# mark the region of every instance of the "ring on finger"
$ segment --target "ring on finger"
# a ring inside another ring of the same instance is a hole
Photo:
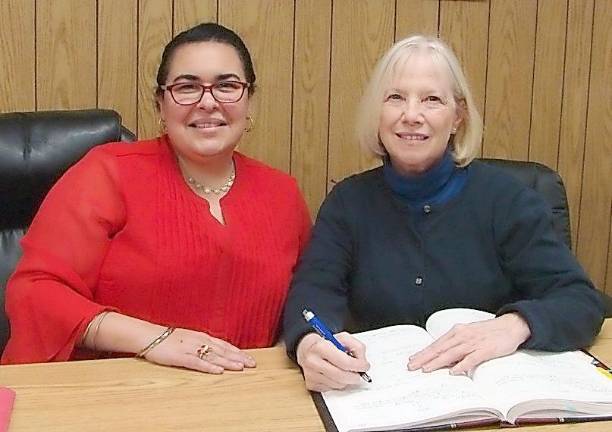
[[[204,361],[208,354],[209,354],[214,350],[211,346],[207,344],[203,344],[196,350],[196,354],[199,359]]]

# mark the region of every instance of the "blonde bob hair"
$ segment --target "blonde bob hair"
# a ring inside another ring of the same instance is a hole
[[[388,89],[395,74],[399,72],[410,56],[415,53],[428,53],[434,62],[447,69],[451,78],[455,103],[462,120],[453,138],[451,138],[453,159],[458,166],[467,166],[477,155],[482,137],[482,119],[477,110],[463,71],[453,51],[441,39],[422,35],[414,35],[398,42],[384,55],[378,63],[361,99],[357,116],[357,139],[364,150],[381,158],[385,157],[387,153],[379,136],[378,129],[385,93]]]

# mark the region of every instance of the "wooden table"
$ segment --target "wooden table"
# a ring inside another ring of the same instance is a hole
[[[17,396],[11,419],[10,432],[33,431],[110,431],[114,432],[129,431],[301,431],[316,432],[324,429],[309,394],[305,389],[300,372],[286,357],[282,348],[275,347],[250,351],[258,361],[257,369],[237,373],[227,372],[219,377],[191,371],[153,365],[143,360],[121,359],[9,366],[0,367],[0,383],[17,391]],[[522,427],[519,431],[612,431],[612,422],[591,423]],[[591,352],[608,365],[612,365],[612,319],[607,321]]]

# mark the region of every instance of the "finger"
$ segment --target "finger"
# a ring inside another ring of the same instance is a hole
[[[236,354],[243,358],[243,363],[248,367],[255,367],[256,365],[255,359],[249,354],[235,346],[224,340],[212,337],[211,340],[217,344],[222,347],[228,352]]]
[[[306,386],[309,390],[321,392],[331,390],[341,390],[347,387],[349,384],[341,383],[337,382],[330,378],[324,375],[320,374],[316,372],[310,371],[307,375],[305,372],[305,380]]]
[[[338,356],[343,360],[348,359],[353,361],[357,361],[346,354],[340,351],[327,341],[322,340],[314,345],[301,359],[301,365],[305,373],[314,373],[322,375],[343,386],[359,383],[360,378],[358,374],[340,364],[334,363],[333,358]],[[339,388],[335,384],[333,388]],[[331,361],[326,358],[332,357]],[[316,383],[319,380],[314,379]],[[331,386],[330,382],[326,384]]]
[[[422,366],[422,370],[425,372],[429,372],[453,365],[461,361],[473,351],[473,347],[466,344],[460,344],[441,353],[436,357]]]
[[[312,348],[318,352],[320,357],[340,369],[345,371],[364,372],[368,370],[370,366],[368,362],[362,356],[361,358],[353,357],[338,349],[329,341],[324,340],[318,343]]]
[[[210,342],[217,346],[222,347],[228,351],[233,352],[241,352],[241,350],[237,347],[230,343],[222,339],[221,339],[214,337],[209,336],[210,340]]]
[[[416,353],[409,357],[408,366],[408,370],[416,370],[421,369],[423,365],[434,359],[438,354],[438,352],[434,350],[430,347],[427,348]]]
[[[420,351],[413,355],[409,357],[408,368],[410,370],[416,370],[421,369],[425,365],[439,357],[444,351],[449,349],[453,347],[452,343],[455,343],[450,341],[445,344],[433,344]]]
[[[353,354],[355,358],[359,359],[363,359],[367,361],[365,353],[366,353],[366,348],[365,344],[353,336],[346,332],[342,332],[335,335],[335,336],[342,344],[346,348]]]
[[[465,325],[455,325],[454,327],[427,347],[409,357],[408,370],[415,370],[420,369],[425,365],[441,355],[448,350],[462,343],[465,338],[461,336],[464,331]]]
[[[201,360],[221,367],[224,369],[229,370],[240,371],[244,369],[245,365],[243,362],[239,361],[231,360],[225,357],[223,357],[216,353],[215,354],[214,350],[204,356]]]
[[[232,345],[221,340],[220,339],[212,338],[211,343],[212,351],[217,355],[232,362],[240,363],[244,366],[249,367],[255,367],[256,363],[254,358],[245,352],[238,349]]]
[[[495,357],[495,356],[485,350],[477,350],[467,355],[460,361],[449,370],[449,373],[452,375],[469,374],[479,365],[485,361]]]
[[[342,369],[335,365],[324,359],[319,359],[313,367],[313,369],[317,370],[319,373],[335,382],[343,385],[343,387],[350,384],[353,385],[360,383],[360,374],[349,369]]]
[[[224,372],[224,368],[220,366],[198,358],[197,356],[186,354],[188,355],[182,355],[177,361],[172,363],[172,365],[181,366],[193,370],[214,374],[221,374]]]

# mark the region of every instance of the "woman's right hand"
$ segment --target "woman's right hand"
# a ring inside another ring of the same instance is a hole
[[[321,392],[333,389],[343,389],[349,385],[359,384],[361,378],[358,372],[366,372],[370,366],[365,357],[365,345],[348,333],[343,332],[335,335],[339,342],[353,353],[355,357],[351,357],[337,348],[331,343],[315,333],[310,333],[303,337],[296,348],[297,361],[303,370],[306,386],[309,390]]]
[[[254,358],[240,349],[225,341],[211,336],[205,333],[181,328],[177,328],[174,332],[158,345],[145,354],[144,359],[162,365],[182,367],[212,374],[220,374],[227,370],[240,371],[246,367],[251,368],[257,366]],[[198,357],[198,349],[206,345],[210,348],[209,352],[201,358]]]

